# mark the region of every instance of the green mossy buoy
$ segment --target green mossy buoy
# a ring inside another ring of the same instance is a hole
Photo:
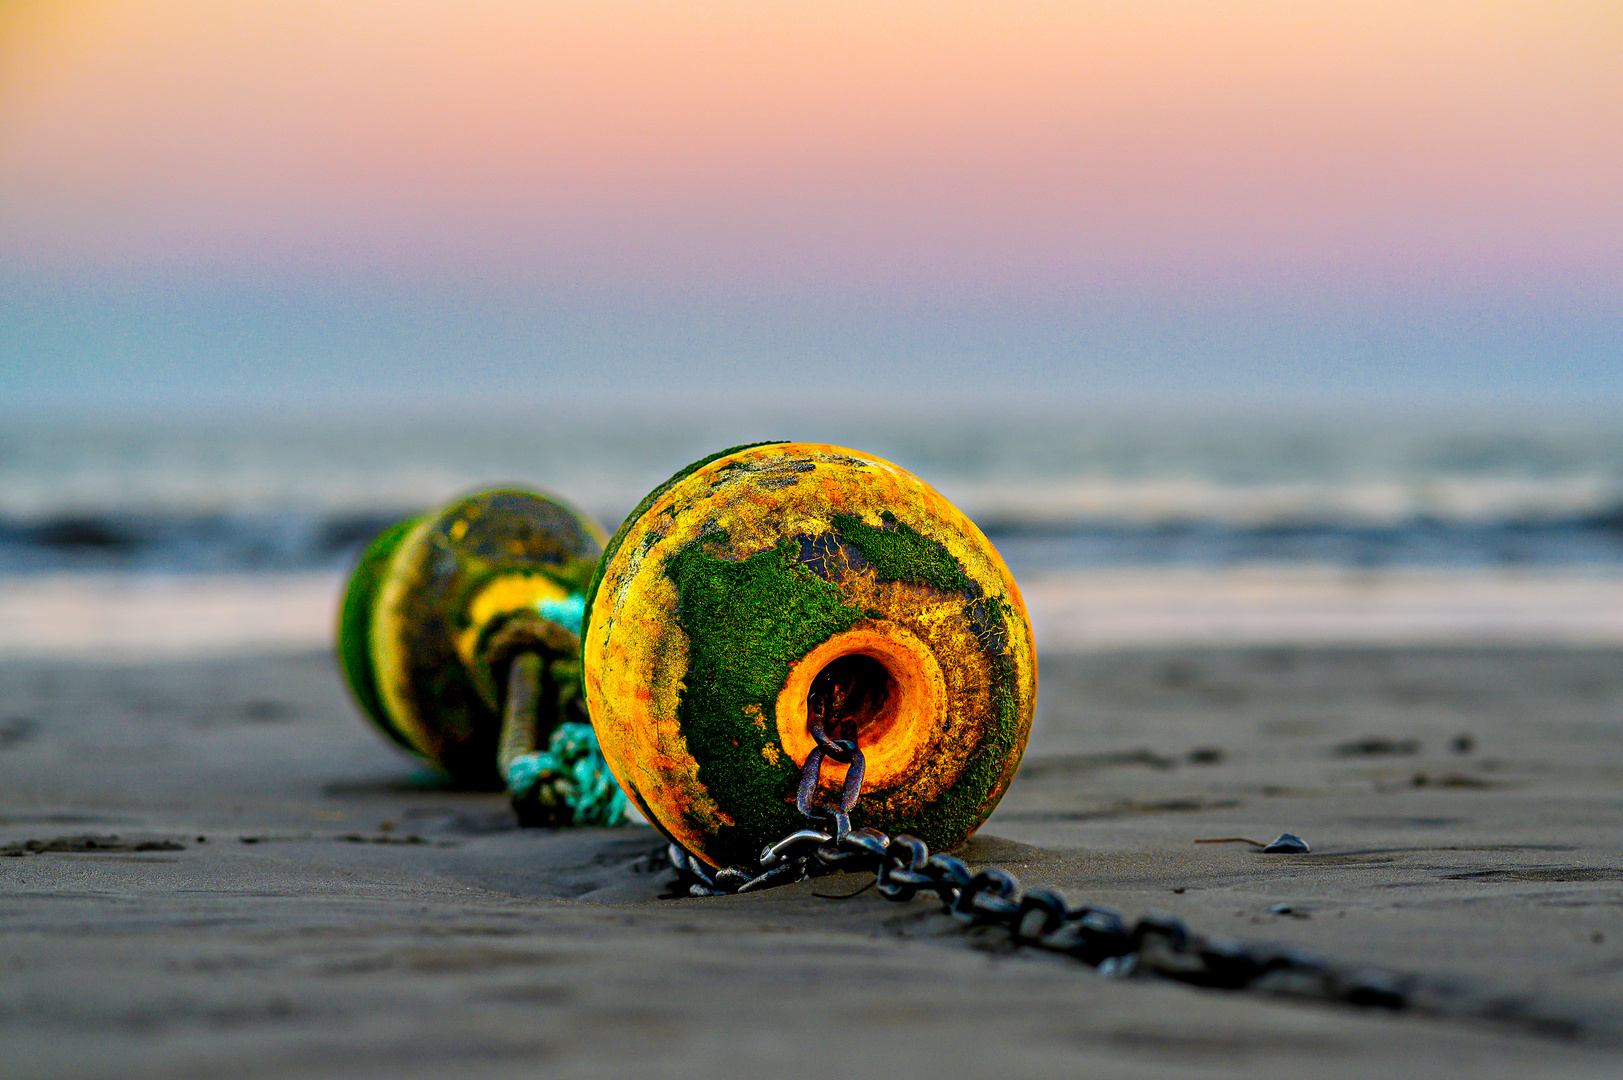
[[[584,721],[579,699],[578,633],[585,589],[603,547],[603,530],[578,511],[547,495],[521,489],[498,489],[471,494],[428,516],[401,522],[382,532],[365,551],[349,581],[339,614],[337,648],[341,667],[360,708],[388,737],[472,787],[502,787],[498,760],[508,668],[515,656],[529,652],[544,659],[537,716],[566,718],[572,706]]]
[[[959,845],[989,816],[1017,769],[1031,728],[1037,668],[1029,623],[1018,588],[994,548],[971,522],[924,482],[881,458],[822,444],[770,443],[724,451],[685,469],[652,493],[611,539],[589,590],[582,658],[587,706],[605,757],[625,792],[664,835],[716,867],[746,861],[801,824],[794,799],[803,764],[815,744],[808,725],[815,716],[855,734],[868,768],[852,823],[917,835],[935,849]],[[820,802],[833,798],[847,767],[823,765]]]

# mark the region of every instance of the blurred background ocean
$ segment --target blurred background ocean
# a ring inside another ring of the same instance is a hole
[[[343,577],[368,539],[387,524],[484,485],[533,484],[570,499],[612,530],[641,496],[678,467],[724,445],[771,437],[823,440],[880,453],[928,479],[975,519],[1011,565],[1030,607],[1040,647],[1048,652],[1139,645],[1617,643],[1623,632],[1623,428],[1603,414],[1382,416],[1269,412],[1261,416],[1082,416],[1032,407],[823,414],[779,406],[568,411],[475,409],[387,415],[316,416],[12,423],[0,443],[5,515],[0,524],[0,650],[11,654],[180,655],[233,650],[326,648]]]
[[[0,574],[88,571],[233,574],[344,569],[380,528],[478,487],[507,482],[539,486],[573,501],[612,531],[645,492],[681,466],[723,446],[775,437],[831,442],[877,452],[927,479],[975,519],[1021,576],[1121,566],[1223,568],[1250,565],[1318,565],[1353,571],[1427,567],[1608,573],[1623,569],[1623,423],[1602,413],[1373,416],[1272,411],[1260,416],[1083,416],[1038,408],[843,409],[833,418],[781,405],[721,409],[696,404],[662,413],[632,406],[575,413],[549,408],[256,418],[13,422],[0,430]]]
[[[888,456],[957,501],[1005,553],[1049,648],[1176,640],[1623,640],[1623,68],[1623,7],[1597,3],[986,3],[607,0],[550,4],[48,0],[0,6],[0,651],[319,646],[345,569],[379,526],[481,485],[534,483],[576,502],[611,530],[646,490],[689,461],[723,446],[764,438],[831,441]]]

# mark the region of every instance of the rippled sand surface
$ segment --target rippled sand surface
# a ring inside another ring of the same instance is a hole
[[[862,888],[855,875],[722,900],[665,900],[651,830],[518,831],[501,797],[446,789],[362,726],[322,651],[94,662],[48,655],[0,660],[0,851],[0,982],[0,1038],[7,1076],[760,1076],[809,1071],[1028,1076],[1616,1076],[1623,1061],[1623,657],[1617,648],[1119,647],[1044,652],[1041,717],[1020,776],[965,858],[1130,914],[1167,910],[1200,931],[1299,944],[1338,959],[1456,980],[1482,1000],[1505,999],[1504,1020],[1428,1018],[1205,990],[1141,979],[1105,980],[1066,958],[1011,951],[996,933],[966,932],[925,900],[893,905]],[[1307,838],[1312,854],[1280,857],[1197,839],[1269,838],[1284,830]]]

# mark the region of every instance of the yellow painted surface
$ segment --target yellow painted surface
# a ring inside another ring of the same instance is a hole
[[[678,597],[675,585],[661,572],[636,575],[643,561],[633,536],[622,547],[624,573],[615,580],[638,585],[635,589],[612,590],[607,574],[594,604],[586,654],[599,660],[585,663],[584,680],[593,726],[614,775],[667,833],[690,850],[701,848],[704,831],[729,822],[698,781],[698,764],[689,753],[677,722],[678,699],[688,663],[688,642],[676,619]]]
[[[415,576],[405,570],[422,564],[420,553],[437,521],[435,517],[427,516],[410,531],[392,556],[376,601],[370,635],[370,644],[375,677],[381,701],[400,731],[420,754],[431,762],[435,760],[425,729],[425,719],[418,715],[407,686],[405,670],[407,660],[401,615],[404,597],[416,582]]]
[[[536,604],[546,600],[563,600],[571,591],[541,573],[514,573],[493,578],[476,594],[469,606],[470,625],[458,633],[455,644],[459,657],[471,668],[474,663],[474,651],[481,633],[490,621],[500,615],[526,610],[533,610]],[[459,527],[466,532],[466,522],[457,522],[452,531]]]

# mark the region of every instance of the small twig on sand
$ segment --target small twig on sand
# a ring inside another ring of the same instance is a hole
[[[1261,848],[1266,847],[1266,844],[1245,837],[1227,837],[1225,838],[1197,838],[1192,842],[1201,844],[1245,843]]]

